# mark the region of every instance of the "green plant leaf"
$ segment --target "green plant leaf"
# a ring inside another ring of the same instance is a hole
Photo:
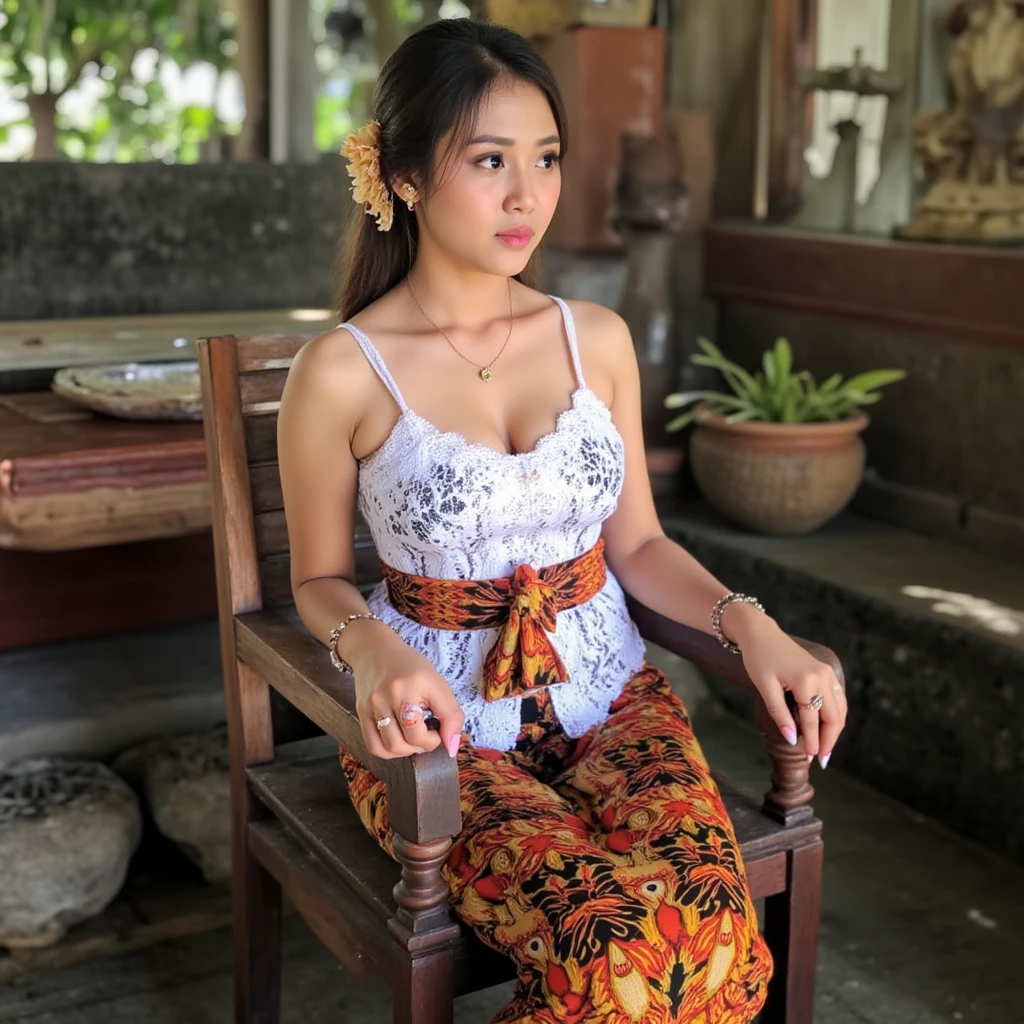
[[[691,355],[691,361],[698,365],[708,366],[719,370],[726,378],[730,385],[737,394],[747,393],[752,396],[761,394],[762,389],[752,375],[742,367],[726,358],[718,348],[708,338],[700,337],[697,342],[704,351],[705,355]]]
[[[708,390],[698,390],[700,391],[680,392],[669,394],[664,400],[664,406],[667,408],[679,408],[692,402],[715,397],[727,398],[730,397],[720,393]]]
[[[761,417],[759,411],[755,409],[749,409],[731,414],[725,417],[727,422],[732,423],[742,422],[760,419]]]
[[[881,400],[883,396],[877,392],[870,392],[848,391],[847,396],[851,401],[857,405],[875,404]]]
[[[780,379],[785,379],[790,375],[792,367],[792,350],[787,338],[781,337],[776,340],[774,351],[774,355],[777,373]]]
[[[718,370],[736,395],[753,397],[761,394],[761,390],[756,381],[745,369],[730,361],[709,356],[693,355],[690,360],[695,364]]]
[[[883,369],[862,373],[852,378],[845,383],[845,390],[852,392],[864,392],[871,391],[903,379],[906,375],[905,371],[894,369]]]
[[[686,426],[693,422],[697,415],[696,408],[691,410],[673,419],[665,425],[664,429],[668,432],[674,432],[682,429]]]

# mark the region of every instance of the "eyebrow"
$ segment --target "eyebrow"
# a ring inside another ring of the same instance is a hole
[[[510,147],[515,145],[515,141],[510,138],[491,135],[479,135],[470,140],[469,145],[481,143],[487,143],[497,145]],[[559,143],[560,139],[558,135],[551,135],[538,140],[536,144],[538,147],[548,145]]]

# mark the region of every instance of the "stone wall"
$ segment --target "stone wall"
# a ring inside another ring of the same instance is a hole
[[[195,165],[35,163],[0,165],[0,319],[19,319],[318,306],[328,303],[333,290],[332,273],[341,216],[352,206],[345,199],[342,162],[328,156],[316,164],[277,165],[265,163]]]

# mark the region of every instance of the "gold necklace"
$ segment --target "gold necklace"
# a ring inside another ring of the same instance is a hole
[[[407,276],[406,281],[410,292],[421,312],[428,321],[445,339],[456,353],[466,361],[477,367],[481,379],[485,382],[491,381],[492,375],[491,366],[497,361],[511,337],[514,321],[511,291],[511,280],[508,278],[509,306],[509,328],[505,341],[495,357],[489,363],[482,366],[477,364],[461,353],[448,336],[428,315],[419,301]]]

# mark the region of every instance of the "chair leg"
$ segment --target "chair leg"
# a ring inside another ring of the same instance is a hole
[[[787,890],[766,898],[763,933],[774,959],[774,973],[769,986],[767,1000],[759,1019],[762,1024],[813,1024],[814,993],[822,878],[823,843],[818,841],[792,851],[789,857]]]
[[[244,848],[240,851],[236,843],[233,867],[233,922],[235,1013],[236,1024],[278,1024],[280,1012],[281,909],[281,891],[279,883]]]
[[[408,951],[396,945],[396,975],[393,986],[393,1024],[452,1024],[454,1011],[454,952],[451,948],[409,959]]]

